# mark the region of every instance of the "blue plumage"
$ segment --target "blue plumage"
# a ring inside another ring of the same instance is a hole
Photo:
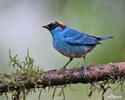
[[[100,44],[100,41],[105,39],[112,38],[112,36],[106,37],[97,37],[86,34],[70,28],[65,25],[61,22],[59,21],[57,21],[53,23],[48,24],[50,25],[43,26],[43,27],[48,29],[52,35],[53,39],[53,45],[55,49],[64,55],[70,58],[70,60],[66,63],[62,69],[63,71],[65,70],[67,65],[74,59],[72,58],[79,58],[83,57],[84,59],[84,76],[86,76],[86,61],[85,57],[86,59],[86,54],[91,51],[94,47],[96,47],[97,44]]]

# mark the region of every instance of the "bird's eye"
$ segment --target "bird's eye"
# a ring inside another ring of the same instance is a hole
[[[48,26],[52,29],[56,28],[58,26],[55,24],[49,24]]]

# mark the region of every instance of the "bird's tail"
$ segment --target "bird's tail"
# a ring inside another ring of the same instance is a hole
[[[113,36],[109,36],[107,37],[100,37],[100,40],[104,40],[110,38],[115,38]]]

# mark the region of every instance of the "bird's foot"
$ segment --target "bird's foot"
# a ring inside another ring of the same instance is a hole
[[[65,65],[64,67],[63,67],[59,70],[58,74],[62,74],[66,69]]]
[[[65,66],[61,68],[60,71],[63,72],[67,69],[66,68]]]
[[[83,69],[83,73],[85,79],[87,75],[87,73],[86,66],[84,64]]]

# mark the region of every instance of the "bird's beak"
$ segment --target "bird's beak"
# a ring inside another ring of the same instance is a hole
[[[41,27],[49,29],[49,26],[47,25],[45,25]]]

